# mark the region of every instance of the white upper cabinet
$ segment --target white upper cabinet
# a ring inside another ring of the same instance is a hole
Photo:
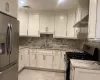
[[[46,26],[47,28],[46,23],[46,16],[44,15],[40,15],[40,33],[45,33],[46,31]]]
[[[40,36],[39,31],[39,15],[34,14],[30,14],[29,17],[29,21],[28,32],[28,36],[35,37],[39,37]]]
[[[96,34],[96,39],[100,40],[100,0],[98,0],[97,5],[97,21]],[[94,1],[95,1],[96,0],[94,0]]]
[[[55,15],[55,28],[54,37],[57,38],[65,38],[66,37],[66,33],[67,27],[66,29],[67,21],[67,16],[65,15]]]
[[[90,0],[90,5],[89,10],[90,8],[89,15],[89,21],[88,34],[89,34],[88,38],[91,39],[98,41],[100,41],[100,0]]]
[[[18,17],[18,0],[9,0],[10,2],[9,1],[10,6],[9,7],[9,11],[10,15],[16,18]]]
[[[29,16],[27,12],[23,11],[19,11],[18,14],[19,26],[19,32],[20,36],[27,36],[27,31],[28,33],[27,29],[28,31],[28,26]]]
[[[89,20],[88,33],[88,38],[93,39],[94,39],[96,34],[95,35],[96,27],[96,23],[97,9],[97,0],[90,0],[89,13]]]
[[[53,34],[54,32],[54,15],[50,14],[52,15],[47,15],[47,33],[49,33]]]
[[[54,15],[49,15],[41,14],[40,17],[40,33],[42,33],[53,34],[54,32]]]
[[[75,24],[75,12],[70,12],[69,11],[68,16],[67,29],[67,37],[70,38],[74,38],[75,36],[75,28],[73,27]]]
[[[0,11],[7,14],[12,16],[16,18],[17,18],[17,14],[18,4],[18,0],[0,0]]]

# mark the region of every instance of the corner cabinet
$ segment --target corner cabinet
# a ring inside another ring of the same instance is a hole
[[[35,14],[29,14],[29,19],[28,32],[28,36],[35,37],[40,37],[39,26],[39,15]]]
[[[67,34],[66,32],[67,28],[66,25],[67,27],[67,16],[65,15],[57,15],[59,14],[55,15],[55,27],[54,38],[66,38]]]
[[[18,0],[0,0],[0,11],[4,13],[14,17],[17,18],[17,14],[18,4]]]
[[[96,41],[100,41],[100,0],[90,0],[90,5],[89,10],[90,8],[89,15],[89,22],[88,33],[88,35],[89,33],[88,38]]]

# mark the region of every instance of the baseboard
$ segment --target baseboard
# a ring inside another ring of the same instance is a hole
[[[59,70],[51,69],[43,68],[31,67],[24,67],[24,69],[35,70],[45,71],[54,72],[65,73],[67,71],[63,70]]]

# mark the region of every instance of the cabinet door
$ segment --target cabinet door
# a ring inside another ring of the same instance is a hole
[[[96,25],[96,39],[100,40],[100,0],[98,0],[98,2],[97,2],[97,25]],[[94,0],[95,1],[95,0]],[[97,1],[97,0],[96,0]]]
[[[68,17],[67,30],[67,37],[72,38],[76,37],[73,35],[75,35],[74,32],[74,27],[73,27],[75,23],[75,12],[70,12],[69,14],[68,12]]]
[[[65,52],[63,51],[61,51],[61,55],[60,66],[60,70],[65,70],[65,66],[67,65],[65,65],[64,56]]]
[[[53,54],[53,69],[59,70],[60,68],[60,57],[61,59],[60,55],[60,51],[59,51],[55,54]]]
[[[18,71],[19,71],[24,67],[23,60],[23,56],[20,52],[19,55],[19,60],[18,65],[19,63],[18,67]]]
[[[42,68],[44,68],[44,64],[45,56],[41,54],[37,54],[37,67]]]
[[[25,67],[29,67],[29,53],[28,49],[24,49],[24,65]]]
[[[0,0],[0,11],[6,13],[6,4],[7,0]]]
[[[45,68],[52,69],[52,59],[53,57],[48,55],[44,56],[46,57],[45,60]]]
[[[21,56],[19,52],[19,56],[18,65],[18,71],[22,70],[21,69]]]
[[[75,80],[100,80],[100,70],[93,70],[85,69],[81,69],[77,68],[76,70],[75,68],[74,79]]]
[[[97,12],[96,14],[97,6],[97,0],[90,0],[89,13],[89,21],[88,34],[88,38],[95,38],[95,36],[96,34],[95,35],[96,31],[95,33],[96,29],[96,16]]]
[[[61,38],[66,37],[66,29],[67,31],[66,27],[66,22],[67,24],[66,20],[67,22],[66,15],[55,15],[55,30],[54,37],[56,37]]]
[[[29,17],[29,21],[28,32],[28,36],[39,37],[40,36],[39,31],[39,15],[30,14]]]
[[[47,19],[45,15],[40,15],[40,33],[46,33],[46,29],[47,25],[46,27],[46,21]]]
[[[30,67],[36,67],[36,62],[37,56],[36,58],[36,53],[30,53]]]
[[[14,17],[17,18],[17,14],[18,4],[18,0],[9,0],[9,14]]]
[[[19,11],[18,14],[19,26],[19,32],[20,36],[27,36],[28,23],[28,18],[29,20],[28,16],[29,17],[28,15],[29,14],[24,11]]]
[[[47,15],[47,33],[52,33],[53,35],[54,31],[54,15]]]

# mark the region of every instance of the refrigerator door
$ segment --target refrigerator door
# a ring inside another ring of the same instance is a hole
[[[8,64],[9,66],[9,56],[6,49],[7,47],[6,43],[7,41],[7,30],[9,33],[9,17],[5,15],[0,13],[0,44],[2,44],[3,42],[4,46],[3,49],[4,47],[4,51],[1,55],[0,53],[0,71],[1,69],[2,68],[3,68],[7,66]]]
[[[11,38],[10,45],[10,63],[12,63],[16,61],[17,60],[18,60],[19,46],[19,22],[16,20],[18,19],[10,18],[11,30],[11,36],[10,40]]]
[[[15,64],[11,67],[6,70],[5,70],[1,72],[0,73],[0,80],[18,80],[18,64],[17,63]]]

